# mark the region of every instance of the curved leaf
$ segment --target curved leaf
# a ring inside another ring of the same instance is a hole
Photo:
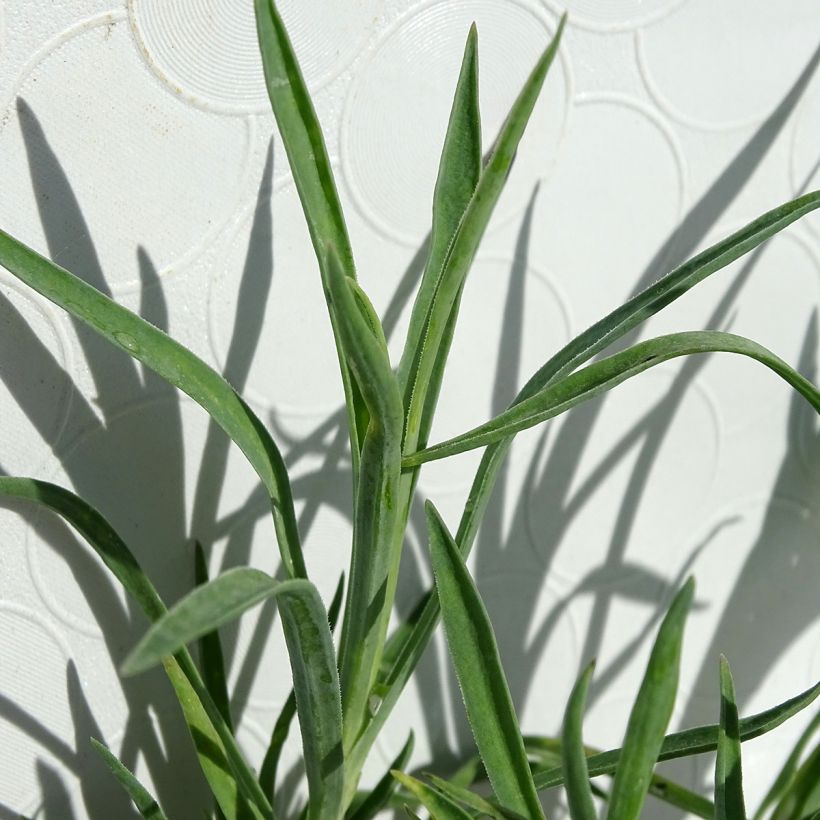
[[[586,668],[579,678],[571,693],[565,713],[562,736],[562,760],[569,811],[572,820],[598,820],[589,779],[586,760],[587,755],[583,743],[582,726],[588,688],[596,665],[593,660]]]
[[[303,577],[306,573],[297,529],[289,478],[281,455],[269,433],[247,405],[222,376],[186,348],[140,317],[116,303],[88,284],[0,230],[0,264],[20,280],[86,324],[114,345],[127,353],[189,396],[202,407],[241,449],[257,472],[271,499],[273,518],[282,559],[289,575]]]
[[[341,703],[338,676],[327,614],[315,587],[303,578],[278,582],[262,571],[239,567],[227,571],[208,583],[195,589],[181,600],[151,627],[122,665],[122,674],[132,675],[146,670],[183,648],[186,644],[237,618],[243,612],[269,598],[278,599],[293,677],[296,706],[299,714],[310,799],[309,818],[333,818],[340,810],[344,780],[341,738],[342,726]]]
[[[95,750],[99,753],[106,765],[130,796],[141,816],[147,820],[167,820],[166,816],[155,799],[139,781],[106,746],[92,737],[90,741]]]
[[[335,247],[345,276],[355,279],[356,275],[351,245],[329,157],[320,125],[289,37],[274,0],[255,0],[256,24],[266,83],[271,105],[290,165],[316,255],[324,287],[327,292],[329,274],[327,264],[328,245]],[[347,407],[355,483],[363,429],[362,419],[366,417],[361,396],[352,380],[340,336],[337,317],[333,306],[327,302],[340,365]]]
[[[742,784],[741,749],[738,714],[732,677],[727,658],[720,656],[720,693],[721,697],[720,718],[715,771],[715,792],[716,820],[746,820],[746,815]]]
[[[399,771],[394,770],[390,773],[404,788],[414,795],[435,820],[472,820],[471,815],[462,809],[446,797],[429,786],[414,778]]]
[[[430,549],[434,574],[449,650],[458,679],[471,728],[489,779],[497,799],[503,806],[530,818],[543,818],[543,812],[535,789],[517,719],[489,618],[476,588],[450,535],[432,503],[428,501],[426,507]]]
[[[412,754],[414,743],[414,736],[411,732],[405,744],[390,766],[388,771],[379,781],[356,808],[348,815],[347,820],[372,820],[383,810],[388,808],[390,800],[395,792],[397,785],[397,781],[393,774],[394,770],[401,771],[405,768]]]
[[[397,506],[403,413],[397,379],[391,369],[384,337],[372,325],[375,313],[360,288],[346,279],[332,246],[328,251],[329,297],[338,319],[343,348],[369,414],[369,424],[363,441],[356,494],[350,576],[340,645],[339,664],[344,702],[345,728],[345,748],[349,749],[358,734],[367,706],[368,697],[379,666],[397,578],[401,539],[397,537],[398,511]],[[347,781],[353,789],[354,777]]]
[[[654,284],[611,312],[562,348],[528,381],[511,406],[529,397],[590,359],[684,294],[700,282],[760,245],[769,238],[820,206],[820,192],[812,192],[772,209],[728,237],[705,250],[661,278]],[[358,747],[369,748],[365,740],[372,740],[390,713],[432,635],[439,618],[438,600],[431,589],[421,600],[408,621],[391,638],[385,653],[394,660],[383,672],[379,679],[380,708],[373,716]],[[472,484],[455,540],[464,556],[468,555],[512,439],[506,439],[489,446],[483,455]]]
[[[639,816],[663,742],[666,729],[673,710],[678,685],[679,669],[685,623],[694,593],[694,580],[690,578],[674,599],[659,629],[639,692],[630,715],[621,756],[609,800],[608,817],[614,820],[632,820]]]
[[[282,750],[287,738],[292,720],[296,713],[296,698],[292,688],[274,725],[268,748],[260,768],[259,781],[261,787],[266,795],[273,795],[275,787],[277,769]],[[339,580],[328,610],[328,618],[331,634],[335,629],[341,607],[344,588],[344,573]]]
[[[759,361],[784,379],[820,413],[820,389],[764,347],[746,338],[717,331],[695,331],[666,335],[642,342],[569,375],[515,405],[492,420],[466,433],[408,456],[402,461],[405,468],[453,455],[506,439],[514,434],[567,411],[579,404],[603,393],[650,368],[677,357],[714,352],[727,352],[743,355]]]
[[[230,730],[204,684],[190,655],[183,649],[174,658],[166,660],[164,667],[179,701],[196,747],[200,764],[222,812],[231,820],[251,811],[254,817],[272,817],[270,806],[243,757]],[[53,484],[33,479],[0,477],[0,495],[28,500],[44,505],[62,517],[82,535],[132,598],[136,601],[150,621],[155,622],[166,614],[165,605],[123,540],[103,516],[89,504],[71,492]]]
[[[741,742],[751,740],[770,732],[814,702],[820,695],[820,682],[798,695],[770,709],[740,720],[739,731]],[[670,734],[664,738],[657,760],[662,761],[716,751],[719,725],[712,724]],[[590,777],[614,773],[619,765],[622,749],[614,749],[589,756],[587,762]],[[552,769],[537,773],[534,778],[538,790],[549,789],[564,784],[562,768],[558,766]]]

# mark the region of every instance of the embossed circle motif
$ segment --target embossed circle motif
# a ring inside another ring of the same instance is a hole
[[[267,111],[269,107],[258,43],[252,2],[237,4],[236,0],[128,0],[133,29],[149,66],[174,92],[205,108],[231,113],[255,113]],[[300,60],[301,67],[310,88],[315,91],[338,76],[360,51],[384,4],[373,0],[340,3],[335,0],[283,0],[277,4]]]
[[[557,14],[567,10],[570,25],[601,32],[615,32],[633,29],[656,21],[669,15],[688,0],[568,0],[564,3],[557,3],[552,0],[544,0]]]
[[[558,349],[569,339],[571,323],[569,308],[554,278],[519,260],[496,257],[480,257],[474,264],[466,285],[439,401],[429,440],[435,443],[459,434],[486,421],[506,407],[526,381],[543,363],[550,353]],[[427,464],[420,477],[420,487],[432,496],[468,487],[483,452],[479,449]]]
[[[752,10],[747,0],[726,0],[716,3],[706,0],[688,0],[676,13],[637,33],[638,57],[644,79],[655,100],[668,115],[689,126],[706,130],[721,130],[749,126],[763,119],[783,100],[802,71],[808,65],[820,37],[816,0],[792,0],[785,15],[777,4],[755,3]],[[761,60],[761,54],[770,53],[773,43],[777,43],[777,59]]]
[[[95,283],[102,277],[115,293],[122,293],[140,284],[139,247],[143,247],[157,271],[180,265],[201,251],[237,209],[247,178],[253,122],[210,114],[157,91],[156,80],[146,71],[132,40],[125,15],[113,13],[84,22],[64,32],[31,58],[11,94],[0,125],[0,166],[7,192],[0,202],[0,223],[10,232]]]
[[[51,308],[37,303],[17,285],[7,285],[5,274],[0,281],[0,330],[3,342],[2,378],[0,382],[0,404],[3,408],[3,423],[0,427],[0,461],[7,472],[13,475],[37,475],[57,443],[62,432],[70,409],[73,389],[70,347],[61,325],[52,314]]]
[[[476,21],[479,34],[480,92],[485,152],[489,148],[526,77],[546,45],[555,25],[522,3],[497,0],[474,0],[456,3],[426,3],[408,13],[391,28],[359,70],[347,98],[343,116],[341,142],[343,166],[352,195],[364,215],[380,232],[413,246],[423,239],[430,226],[430,209],[440,154],[459,71],[464,44],[471,22]],[[564,131],[571,93],[566,49],[562,49],[548,76],[497,209],[497,218],[502,221],[524,208],[534,181],[547,175],[555,159]]]

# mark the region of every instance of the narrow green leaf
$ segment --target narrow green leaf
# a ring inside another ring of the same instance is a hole
[[[180,704],[193,739],[201,766],[221,810],[229,820],[246,816],[249,810],[255,818],[271,818],[270,806],[243,757],[230,730],[207,690],[191,657],[184,649],[174,658],[165,660],[164,667]],[[132,598],[136,601],[150,621],[155,622],[166,614],[165,605],[123,540],[100,513],[76,495],[56,485],[34,479],[0,477],[0,495],[24,499],[42,504],[61,516],[83,536]]]
[[[324,287],[327,292],[329,276],[327,261],[328,247],[335,247],[345,277],[356,278],[352,249],[329,157],[320,125],[290,40],[274,0],[255,0],[257,31],[267,87],[272,108],[291,168],[317,258]],[[358,475],[358,461],[361,445],[359,436],[366,413],[356,386],[352,381],[338,326],[339,320],[332,305],[327,304],[336,343],[347,406],[355,482]]]
[[[515,711],[502,667],[497,645],[489,618],[476,588],[450,535],[432,503],[428,501],[426,507],[431,558],[449,650],[458,679],[470,724],[489,779],[497,799],[505,807],[531,818],[544,817],[534,786]]]
[[[742,784],[741,747],[739,720],[731,671],[727,659],[721,655],[719,672],[721,704],[715,775],[715,790],[716,820],[746,820],[746,815]]]
[[[199,641],[200,655],[200,664],[205,685],[223,717],[227,726],[233,731],[224,659],[221,642],[218,631],[213,631],[203,636]],[[197,541],[195,545],[195,582],[198,587],[208,583],[208,572],[206,559],[201,544]]]
[[[594,671],[595,665],[594,661],[588,665],[579,678],[572,691],[566,710],[562,734],[563,748],[562,759],[569,810],[572,820],[597,820],[597,813],[589,780],[582,730],[583,720],[588,688]]]
[[[715,804],[706,798],[672,781],[657,774],[653,774],[649,789],[649,794],[669,805],[683,810],[689,814],[711,820],[715,819]]]
[[[447,249],[440,272],[436,277],[429,307],[418,318],[425,317],[422,332],[417,327],[408,352],[414,363],[408,363],[405,396],[409,396],[403,453],[407,454],[415,451],[418,445],[426,399],[426,390],[441,360],[442,343],[448,332],[452,333],[452,316],[481,239],[504,186],[519,144],[548,72],[557,52],[566,20],[564,15],[553,39],[534,67],[512,107],[497,137],[495,144]],[[472,81],[469,76],[464,83],[469,87]],[[475,126],[468,122],[468,129]]]
[[[679,669],[685,623],[694,593],[694,580],[690,578],[674,599],[659,629],[639,692],[629,718],[625,739],[609,802],[608,816],[614,820],[632,820],[639,816],[663,742],[664,736],[674,705],[678,685]]]
[[[278,582],[262,571],[240,567],[229,570],[207,584],[197,588],[182,599],[151,627],[122,665],[123,675],[132,675],[146,670],[183,648],[188,643],[235,619],[246,610],[269,598],[278,599],[291,666],[310,796],[309,818],[333,818],[340,810],[344,780],[341,734],[342,718],[338,676],[327,614],[315,587],[303,578]]]
[[[278,598],[293,676],[294,688],[302,738],[302,748],[308,782],[309,798],[308,820],[333,820],[343,815],[344,759],[342,744],[342,707],[337,666],[327,613],[316,588],[307,581],[286,581],[279,586]]]
[[[411,732],[405,744],[390,766],[388,771],[353,812],[348,815],[347,820],[372,820],[384,809],[388,808],[391,799],[396,789],[397,781],[391,772],[395,770],[402,771],[406,766],[412,754],[414,743],[414,736]]]
[[[561,349],[528,381],[511,406],[531,396],[596,355],[709,276],[725,267],[789,225],[820,206],[820,192],[813,192],[786,203],[766,213],[725,239],[692,258],[610,313]],[[439,618],[438,600],[431,589],[421,600],[407,623],[392,637],[385,653],[394,660],[380,675],[379,687],[382,704],[369,723],[357,748],[358,755],[368,746],[386,720],[429,641]],[[489,446],[483,455],[471,487],[456,537],[459,548],[464,556],[468,555],[512,439],[506,439]]]
[[[429,786],[414,778],[395,770],[390,773],[404,788],[414,795],[435,820],[472,820],[471,815],[466,812],[446,797]]]
[[[259,779],[260,785],[266,795],[272,796],[275,788],[276,776],[281,753],[288,736],[292,720],[296,713],[296,701],[295,692],[291,690],[273,728],[271,739],[260,769]],[[343,598],[344,584],[344,573],[339,580],[328,610],[328,619],[331,631],[335,630]]]
[[[453,455],[506,439],[518,432],[561,414],[579,404],[603,393],[650,368],[677,357],[714,352],[727,352],[746,356],[762,363],[784,379],[820,413],[820,389],[764,347],[746,338],[717,331],[693,331],[662,336],[639,343],[626,350],[594,363],[544,388],[531,397],[520,402],[490,421],[466,433],[408,456],[402,461],[405,468]]]
[[[783,795],[770,816],[770,820],[798,820],[814,814],[820,809],[820,745],[818,745],[800,766],[795,775],[788,789]]]
[[[369,413],[369,424],[363,441],[355,503],[353,543],[348,591],[340,645],[340,670],[345,720],[345,750],[351,748],[364,719],[369,695],[378,670],[397,580],[401,541],[398,536],[398,494],[403,413],[397,380],[391,369],[384,338],[373,326],[374,313],[362,291],[346,277],[331,246],[328,250],[329,297],[337,315],[343,347]],[[352,789],[354,777],[347,781]]]
[[[107,747],[92,737],[91,744],[100,755],[109,769],[130,796],[141,816],[147,820],[168,820],[156,800],[131,772],[121,762]]]
[[[820,695],[820,682],[798,695],[770,709],[740,720],[740,740],[744,742],[757,738],[771,731],[812,704]],[[664,738],[657,760],[662,761],[716,751],[719,725],[713,724],[686,730],[668,735]],[[619,765],[622,749],[615,749],[593,755],[586,760],[590,777],[614,773]],[[561,766],[538,774],[534,777],[538,791],[561,785],[564,781]]]
[[[20,280],[86,324],[110,342],[136,359],[197,402],[242,450],[258,474],[270,497],[275,528],[282,559],[289,576],[305,577],[306,573],[297,528],[289,479],[283,459],[272,438],[261,422],[225,379],[189,350],[140,317],[116,303],[77,277],[48,260],[0,230],[0,264]]]
[[[398,371],[406,412],[414,402],[417,408],[425,408],[424,396],[418,396],[413,403],[413,389],[428,393],[433,406],[438,394],[457,313],[457,299],[451,314],[449,333],[444,335],[436,360],[442,366],[430,382],[416,385],[415,377],[423,347],[432,304],[451,244],[474,194],[482,172],[482,154],[478,80],[477,30],[474,23],[468,35],[440,160],[433,200],[430,246],[423,274],[412,312],[406,340]],[[431,417],[433,407],[427,405],[427,415]]]
[[[478,812],[481,817],[487,816],[495,820],[527,820],[521,815],[499,806],[462,786],[442,779],[430,774],[426,774],[435,789],[454,802],[463,806],[474,812]]]
[[[804,751],[820,729],[820,712],[818,712],[803,732],[794,746],[772,785],[754,815],[755,820],[762,820],[768,809],[777,804],[789,789],[799,768]]]
[[[278,595],[285,584],[295,584],[302,590],[310,584],[303,580],[278,582],[262,571],[243,567],[231,568],[213,580],[189,593],[153,624],[121,665],[122,675],[130,676],[146,671],[195,640],[215,629],[238,618],[243,612],[267,599]]]

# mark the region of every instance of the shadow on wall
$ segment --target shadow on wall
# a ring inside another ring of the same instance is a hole
[[[227,518],[217,514],[227,471],[229,441],[214,423],[210,424],[188,514],[181,406],[176,390],[76,322],[76,331],[97,392],[93,405],[75,389],[71,422],[73,429],[96,430],[100,442],[89,458],[60,460],[76,492],[96,505],[121,533],[166,600],[174,601],[193,585],[193,537],[208,550],[236,521],[260,518],[266,495],[258,488]],[[626,547],[651,468],[686,391],[704,363],[703,357],[687,361],[669,390],[601,460],[589,480],[569,492],[604,401],[594,401],[569,414],[542,470],[537,470],[541,447],[530,467],[533,490],[554,526],[544,547],[543,582],[564,532],[592,495],[629,453],[638,452],[608,545],[606,561],[587,576],[539,622],[534,624],[536,600],[523,590],[506,612],[501,631],[520,640],[502,647],[512,692],[519,709],[530,696],[530,673],[544,649],[560,614],[576,596],[592,596],[592,613],[582,650],[582,660],[598,655],[604,630],[615,597],[636,592],[597,586],[596,579],[624,568]],[[160,672],[120,681],[128,713],[119,757],[131,768],[142,757],[169,816],[193,816],[210,805],[207,791],[171,691]],[[763,579],[788,572],[787,557],[771,547],[777,536],[769,514],[719,624],[696,687],[711,690],[714,658],[722,645],[732,646],[736,678],[753,692],[791,638],[816,615],[816,598],[808,587],[795,590],[788,607],[770,606],[765,635],[752,631],[741,615],[765,593]],[[79,202],[33,111],[20,99],[18,109],[40,216],[52,259],[104,292],[109,293]],[[85,811],[93,818],[137,816],[88,743],[89,735],[105,739],[80,685],[76,668],[68,663],[65,682],[75,730],[74,747],[0,693],[0,719],[30,736],[80,781]],[[816,53],[786,97],[669,237],[636,284],[636,292],[655,279],[664,260],[682,260],[691,255],[732,204],[782,130],[820,58]],[[116,666],[145,629],[145,620],[130,603],[124,604],[112,580],[61,521],[16,502],[12,505],[66,563],[102,629],[107,650]],[[224,374],[242,392],[259,339],[273,276],[271,193],[274,157],[270,150],[260,186]],[[293,440],[270,419],[289,466],[321,453],[323,465],[293,482],[294,497],[302,504],[299,525],[306,536],[324,504],[349,517],[350,486],[344,413],[339,410],[303,439]],[[536,189],[522,221],[504,312],[504,334],[496,366],[492,412],[500,412],[519,386],[526,268]],[[511,500],[503,471],[476,544],[477,575],[503,561],[513,566],[527,537],[522,499]],[[238,656],[236,628],[223,630],[226,662],[236,683],[231,702],[236,724],[242,716],[276,610],[264,608],[245,655]],[[460,697],[450,674],[429,651],[415,675],[422,702],[433,705],[426,716],[430,737],[447,712],[462,714]],[[31,372],[67,376],[9,301],[0,294],[0,309],[7,331],[23,341]],[[161,285],[147,250],[140,249],[141,316],[167,331],[168,313]],[[57,770],[41,760],[36,768],[43,795],[41,818],[67,818],[68,787]],[[391,335],[418,282],[426,253],[423,246],[411,263],[385,314],[385,330]],[[662,612],[658,608],[609,666],[599,670],[590,698],[593,702],[654,628]],[[49,421],[19,374],[0,371],[7,388],[46,439]],[[397,608],[407,616],[424,590],[421,569],[406,549]],[[748,257],[706,326],[721,327],[728,321],[736,299],[764,249]],[[220,570],[249,562],[253,526],[232,528]],[[472,745],[469,730],[462,720],[455,748],[437,749],[437,768],[453,768]],[[789,445],[772,497],[795,494],[798,480],[794,449]],[[800,370],[810,376],[816,368],[817,326],[808,327]],[[126,440],[116,422],[121,409],[137,404],[148,408],[129,423]],[[419,503],[411,513],[411,527],[418,541],[424,541],[424,517]],[[301,772],[294,770],[285,775],[286,799],[294,796]],[[805,544],[800,559],[812,567],[817,563],[816,544]],[[659,579],[647,576],[644,597],[656,602]],[[512,522],[504,535],[502,511],[512,503]],[[703,719],[690,704],[684,723]],[[0,806],[0,819],[19,816],[8,807]],[[789,425],[796,425],[796,398]]]

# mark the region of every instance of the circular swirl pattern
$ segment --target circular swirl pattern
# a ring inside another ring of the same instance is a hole
[[[200,252],[238,209],[248,174],[253,122],[209,114],[168,95],[161,95],[134,48],[125,16],[112,14],[89,20],[64,32],[31,58],[14,88],[0,124],[0,167],[7,192],[0,202],[0,225],[69,269],[95,280],[103,280],[118,295],[141,285],[138,249],[143,248],[157,271],[166,271]]]
[[[553,0],[544,0],[557,14],[567,10],[570,25],[598,32],[614,33],[632,29],[655,22],[668,16],[688,0],[567,0],[563,3],[558,3]]]
[[[421,243],[430,225],[430,210],[440,154],[469,25],[475,20],[479,32],[480,92],[485,151],[489,148],[530,69],[544,49],[551,35],[550,24],[524,3],[495,0],[472,0],[458,3],[426,3],[406,14],[388,31],[356,75],[344,107],[341,140],[343,167],[354,200],[368,220],[382,233],[413,246]],[[529,197],[534,181],[545,176],[554,162],[564,129],[571,92],[565,46],[551,68],[497,209],[496,223],[520,211]]]
[[[130,15],[135,36],[150,68],[175,93],[204,108],[229,113],[259,113],[269,110],[252,3],[237,4],[234,0],[129,0]],[[300,65],[310,89],[314,92],[337,77],[358,54],[379,17],[382,4],[374,0],[340,3],[333,0],[281,0],[277,4],[300,60]]]
[[[706,130],[725,130],[750,126],[762,120],[783,100],[802,71],[808,66],[820,37],[816,0],[791,0],[787,14],[776,4],[756,3],[752,14],[748,0],[725,0],[717,4],[708,0],[688,0],[678,12],[637,33],[638,56],[644,79],[655,100],[669,116],[691,127]],[[761,59],[761,55],[769,53],[777,42],[777,59]],[[691,59],[695,47],[697,56]]]

